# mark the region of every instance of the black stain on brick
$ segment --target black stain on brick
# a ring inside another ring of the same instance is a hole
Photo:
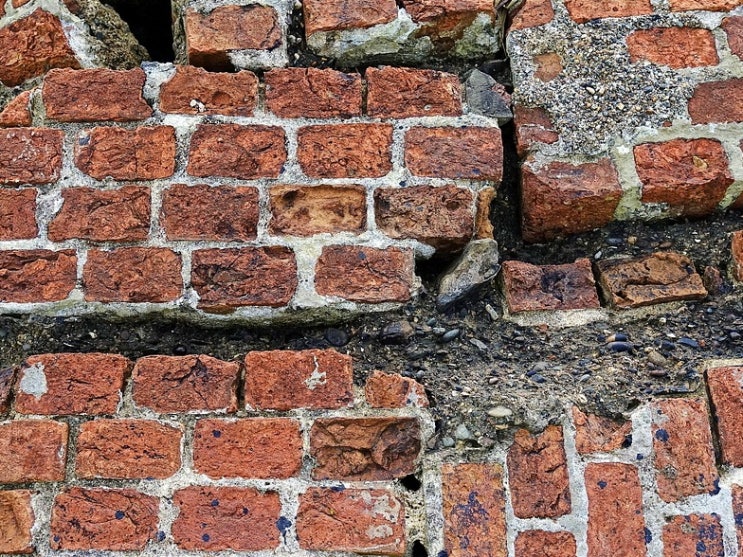
[[[449,557],[449,555],[447,551],[440,551],[437,555],[437,557]]]
[[[644,535],[645,543],[647,544],[651,543],[651,542],[653,538],[652,533],[648,528],[644,528]]]
[[[125,517],[125,513],[123,511],[119,510],[115,512],[115,517],[117,520],[121,520]]]
[[[208,533],[207,535],[206,533],[202,535],[202,539],[204,542],[208,542],[210,541],[210,537]]]
[[[481,524],[489,519],[489,514],[487,511],[477,499],[477,491],[471,491],[468,497],[468,502],[465,504],[458,504],[453,507],[452,512],[458,525],[464,528],[468,528],[474,525]]]
[[[735,514],[734,518],[736,526],[743,526],[743,513],[738,513],[740,514]]]
[[[216,507],[219,506],[219,500],[217,499],[213,499],[210,504],[212,507]]]
[[[160,542],[164,541],[166,537],[166,536],[165,532],[161,531],[158,531],[157,536],[157,540]]]
[[[606,488],[608,484],[607,483],[606,481],[600,480],[597,484],[602,490]]]
[[[663,442],[668,442],[669,438],[668,432],[664,429],[658,429],[655,433],[655,438],[660,441]]]
[[[220,430],[213,430],[212,433],[215,438],[220,438],[222,434]]]
[[[249,509],[247,507],[243,507],[242,509],[242,513],[243,515],[247,515],[249,513]]]
[[[710,490],[710,494],[715,495],[717,495],[720,491],[719,478],[716,478],[713,483],[713,488]]]
[[[334,492],[342,492],[347,488],[343,485],[337,485],[339,486],[334,486],[330,487],[330,490]]]
[[[286,537],[288,530],[292,525],[292,521],[282,515],[276,522],[276,526],[282,535],[282,536],[286,542]]]

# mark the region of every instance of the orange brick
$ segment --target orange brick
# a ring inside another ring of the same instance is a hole
[[[572,408],[572,415],[576,431],[575,443],[578,454],[589,454],[599,452],[611,452],[629,446],[632,442],[632,423],[628,421],[618,421],[593,414],[585,414],[576,407]]]
[[[368,86],[367,111],[368,116],[382,118],[403,118],[425,116],[456,116],[462,114],[461,87],[457,75],[432,70],[390,67],[385,66],[380,69],[368,68],[365,74]]]
[[[516,132],[517,150],[520,157],[524,157],[526,153],[530,150],[535,143],[543,143],[550,144],[554,143],[559,139],[559,135],[555,130],[549,114],[545,109],[537,107],[533,108],[525,107],[519,104],[514,104],[514,120],[516,127]]]
[[[390,22],[397,18],[398,12],[395,0],[306,0],[303,4],[304,20],[307,37],[319,31],[334,31],[343,29],[366,28],[376,25]]]
[[[719,63],[714,36],[711,31],[704,29],[669,27],[671,28],[657,28],[636,31],[630,34],[627,39],[631,62],[636,62],[640,60],[647,60],[656,64],[665,65],[675,69],[691,67],[713,66]]]
[[[334,117],[345,118],[361,115],[362,95],[362,82],[360,74],[349,74],[330,69],[304,68],[277,68],[265,73],[266,108],[281,118],[330,118]]]
[[[269,194],[272,216],[269,226],[271,233],[298,236],[308,236],[321,233],[352,232],[362,232],[366,225],[366,190],[361,186],[287,186],[270,187]]]
[[[0,129],[0,184],[48,184],[58,180],[62,165],[62,143],[64,135],[61,130],[57,130],[37,128]]]
[[[429,407],[429,402],[425,390],[421,384],[412,379],[396,374],[389,374],[374,370],[367,380],[365,387],[365,394],[367,403],[374,408]]]
[[[724,122],[743,122],[743,78],[725,80],[699,84],[690,99],[688,107],[692,123],[697,124]]]
[[[739,6],[743,5],[742,0],[670,0],[671,11],[704,10],[715,11],[730,11]]]
[[[24,91],[8,102],[0,113],[0,127],[28,127],[32,125],[32,117],[30,107],[32,91]]]
[[[0,423],[0,453],[3,457],[0,461],[0,484],[9,484],[33,482],[46,482],[63,481],[65,477],[65,467],[67,447],[68,428],[67,424],[48,420],[15,420],[17,421]]]
[[[735,278],[739,281],[743,281],[743,230],[737,231],[732,234],[731,243],[731,247],[733,271]]]
[[[724,19],[722,23],[722,28],[725,30],[730,48],[732,53],[743,60],[743,16],[732,16]]]
[[[605,0],[604,2],[598,3],[593,0],[566,0],[566,6],[571,18],[578,23],[585,23],[593,19],[606,18],[626,17],[649,14],[653,14],[653,9],[649,0]]]
[[[554,16],[554,11],[551,0],[528,0],[513,14],[509,31],[517,30],[544,25],[553,20]]]
[[[161,87],[159,108],[163,112],[170,113],[239,116],[252,116],[257,102],[258,90],[258,78],[251,71],[242,71],[235,73],[218,73],[191,66],[177,66],[175,75]]]
[[[0,240],[32,239],[37,236],[38,230],[36,218],[36,208],[37,190],[33,188],[16,190],[0,190]]]
[[[577,551],[575,538],[570,532],[552,532],[537,530],[532,530],[519,533],[515,542],[515,557],[575,557]]]
[[[75,287],[77,279],[77,259],[75,250],[54,251],[46,250],[18,250],[14,251],[0,251],[0,302],[31,303],[50,302],[64,300]]]
[[[0,553],[17,554],[33,554],[32,533],[35,518],[31,503],[32,492],[27,490],[0,491]]]
[[[743,447],[740,442],[743,437],[743,367],[720,367],[707,370],[707,383],[716,420],[722,459],[725,464],[737,467],[743,467]]]
[[[724,555],[723,536],[719,515],[713,514],[699,514],[673,517],[663,528],[663,535],[664,557],[674,557],[685,555],[700,557],[718,557]]]

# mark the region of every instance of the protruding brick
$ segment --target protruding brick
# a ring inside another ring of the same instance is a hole
[[[24,91],[11,100],[0,113],[0,127],[27,127],[32,125],[32,117],[30,109],[31,95],[33,91]]]
[[[559,139],[559,135],[555,130],[548,112],[542,108],[530,108],[516,103],[514,107],[514,120],[516,127],[516,131],[517,149],[519,156],[524,157],[526,153],[530,150],[535,143],[541,143],[550,144],[554,143]]]
[[[599,452],[611,452],[629,446],[632,441],[632,424],[629,420],[622,422],[592,414],[585,414],[576,407],[572,407],[572,416],[576,431],[575,444],[579,454],[589,454]]]
[[[387,124],[341,124],[339,125],[322,125],[303,127],[298,132],[298,161],[306,175],[313,178],[372,178],[385,176],[392,170],[391,154],[392,126]]]
[[[87,353],[89,354],[47,354],[28,357],[19,370],[19,380],[15,388],[15,407],[17,412],[25,414],[58,415],[77,414],[99,415],[115,413],[121,400],[125,377],[129,370],[131,363],[127,358],[114,354]]]
[[[575,557],[577,551],[575,538],[573,534],[569,532],[552,532],[540,530],[532,530],[519,533],[515,541],[515,557]]]
[[[509,31],[517,30],[544,25],[553,20],[554,16],[554,11],[551,0],[530,0],[523,4],[512,17],[512,19]]]
[[[44,184],[55,182],[59,177],[62,165],[62,144],[64,133],[60,130],[36,128],[16,128],[0,130],[0,184]]]
[[[244,126],[233,124],[201,124],[192,137],[187,171],[190,175],[201,177],[216,176],[243,179],[251,179],[265,177],[278,177],[282,170],[287,157],[284,129],[277,127],[256,125]]]
[[[366,190],[361,186],[287,186],[270,187],[269,194],[272,217],[269,224],[270,233],[281,235],[306,236],[323,233],[353,232],[360,233],[366,228]]]
[[[647,60],[656,64],[668,66],[675,69],[692,67],[713,66],[719,63],[714,36],[711,31],[704,29],[678,27],[656,28],[635,31],[628,36],[627,41],[631,63],[640,60]]]
[[[385,66],[380,69],[372,68],[367,69],[366,76],[368,87],[367,112],[369,116],[383,118],[403,118],[423,116],[456,116],[462,114],[461,87],[457,75],[432,70],[403,68]]]
[[[134,303],[151,302],[155,303],[172,301],[181,296],[183,285],[181,274],[181,257],[170,249],[163,248],[128,247],[109,251],[99,250],[90,250],[83,272],[83,279],[86,301],[109,302],[127,302]]]
[[[247,306],[269,306],[274,307],[285,306],[291,301],[298,284],[296,259],[293,251],[285,246],[233,249],[216,249],[198,250],[193,253],[191,282],[199,297],[199,307],[211,312],[229,312],[238,307]]]
[[[0,190],[0,240],[14,240],[35,238],[38,232],[36,217],[36,208],[37,190],[32,188],[15,190]]]
[[[444,532],[444,541],[447,554],[451,557],[478,557],[486,555],[490,557],[507,557],[506,540],[505,495],[503,489],[503,472],[500,465],[488,463],[479,464],[467,463],[465,464],[443,464],[442,469],[442,485]]]
[[[132,374],[133,382],[132,397],[136,405],[146,407],[160,413],[185,413],[197,411],[214,411],[233,412],[237,410],[237,385],[240,369],[239,363],[227,362],[205,355],[190,355],[188,356],[150,356],[141,358],[137,361]]]
[[[388,480],[412,474],[415,470],[417,459],[421,449],[421,432],[418,420],[413,418],[327,418],[316,420],[310,432],[310,452],[316,463],[312,476],[315,480],[330,479],[340,479],[356,481],[369,481]]]
[[[176,473],[181,465],[180,448],[182,429],[151,420],[127,419],[92,420],[81,425],[77,443],[77,456],[75,469],[78,477],[88,479],[98,478],[121,479],[165,479]]]
[[[360,246],[329,246],[324,248],[316,266],[315,287],[318,293],[325,296],[334,296],[352,301],[370,303],[395,302],[404,302],[411,298],[414,276],[414,264],[412,251],[395,248],[379,249]]]
[[[126,186],[118,189],[108,190],[85,187],[67,188],[62,191],[63,205],[48,226],[48,239],[58,242],[73,239],[83,239],[100,242],[109,241],[137,241],[146,240],[149,233],[150,223],[150,191],[148,187]]]
[[[242,71],[235,73],[221,73],[209,72],[201,68],[190,66],[178,66],[174,76],[161,86],[159,107],[162,112],[170,113],[236,116],[252,116],[257,102],[258,90],[258,79],[251,71]]]
[[[688,110],[693,124],[699,124],[733,122],[743,122],[743,77],[724,81],[719,81],[704,83],[697,86],[689,102]]]
[[[743,447],[740,442],[743,437],[743,367],[719,367],[707,370],[707,383],[716,420],[722,459],[725,464],[737,467],[743,467]]]
[[[459,127],[423,128],[419,127],[410,129],[405,135],[405,164],[412,174],[419,176],[443,178],[501,181],[503,172],[503,151],[500,129],[496,127]]]
[[[653,424],[652,429],[658,495],[666,502],[675,502],[690,496],[708,493],[716,494],[719,490],[718,477],[715,461],[706,403],[703,399],[668,399],[652,403],[651,407]]]
[[[570,17],[575,21],[579,23],[585,23],[593,19],[606,18],[628,17],[641,15],[652,14],[653,10],[650,0],[606,0],[598,4],[592,0],[566,0],[566,4]]]
[[[734,277],[739,281],[743,281],[743,230],[732,233],[731,241],[732,267]]]
[[[304,68],[275,68],[265,74],[266,109],[283,118],[346,118],[360,115],[362,102],[362,82],[360,74],[349,74],[330,69]]]
[[[10,491],[0,491],[0,553],[9,554],[29,554],[33,552],[32,537],[32,530],[35,518],[31,503],[32,492],[27,490],[14,490]]]
[[[549,426],[542,434],[534,435],[523,429],[517,431],[513,444],[509,450],[507,460],[514,513],[517,517],[524,518],[540,517],[544,518],[561,516],[571,511],[571,498],[569,486],[569,480],[562,428],[558,426]]]
[[[723,534],[719,516],[714,513],[709,514],[697,514],[682,516],[676,516],[670,519],[663,529],[663,537],[664,557],[674,557],[685,555],[700,557],[719,557],[724,555]]]
[[[600,304],[590,261],[584,258],[576,260],[573,264],[539,266],[517,261],[505,261],[502,266],[505,298],[509,312],[568,310],[587,309],[598,309]]]
[[[407,378],[397,374],[390,374],[379,371],[373,371],[367,380],[365,387],[366,402],[373,408],[429,407],[429,402],[424,387],[412,378]]]
[[[27,303],[37,303],[59,301],[65,299],[75,287],[77,278],[77,258],[74,250],[55,251],[43,250],[18,250],[16,251],[0,251],[0,302]]]
[[[215,479],[228,477],[266,479],[273,478],[282,479],[296,476],[301,469],[303,443],[299,423],[290,419],[278,419],[250,418],[251,419],[229,420],[205,419],[196,422],[194,437],[194,467],[196,471]]]
[[[724,19],[722,23],[722,28],[726,31],[729,46],[732,53],[743,60],[743,16],[732,16]]]
[[[249,352],[245,358],[245,401],[248,406],[260,410],[289,410],[297,408],[315,408],[332,409],[350,406],[353,402],[353,374],[351,357],[332,350],[309,350],[299,351],[278,350],[265,352],[257,351]]]
[[[306,34],[308,36],[320,31],[331,31],[372,27],[372,26],[390,22],[397,18],[398,12],[395,0],[306,0],[303,4],[304,17]]]
[[[179,513],[171,528],[175,543],[182,549],[196,551],[220,551],[224,550],[247,551],[256,551],[276,549],[280,542],[281,533],[278,525],[281,513],[281,503],[277,492],[261,492],[252,488],[216,487],[191,486],[175,492],[173,502],[179,509]]]
[[[169,126],[131,128],[99,127],[81,133],[75,145],[75,164],[80,170],[98,180],[110,177],[116,180],[152,180],[170,177],[175,172],[175,160],[176,142],[174,129]]]
[[[154,540],[157,536],[159,499],[130,489],[109,490],[105,489],[86,489],[73,486],[56,496],[52,511],[50,544],[53,550],[79,550],[143,551],[149,541]]]
[[[589,557],[640,557],[646,555],[646,539],[649,533],[644,524],[642,492],[637,469],[632,465],[620,463],[589,463],[585,470],[585,482],[588,501],[588,525],[587,540]]]
[[[143,98],[143,92],[146,76],[141,68],[119,71],[102,68],[80,70],[54,69],[45,76],[42,95],[47,118],[62,122],[81,122],[112,121],[121,122],[143,120],[152,115],[152,109]]]
[[[730,11],[741,5],[741,0],[670,0],[671,11],[707,10],[708,11]]]
[[[420,186],[397,188],[379,188],[374,193],[377,226],[388,236],[398,239],[415,239],[432,246],[441,251],[455,251],[462,248],[472,238],[474,231],[474,196],[471,190],[450,185],[437,187],[431,186]]]
[[[16,378],[16,368],[12,367],[7,367],[9,368],[0,369],[0,416],[6,415],[10,410],[10,406],[11,396]]]
[[[213,241],[249,241],[256,239],[259,216],[259,196],[257,188],[240,186],[217,186],[199,185],[191,186],[178,184],[172,186],[163,191],[160,222],[165,232],[166,238],[170,240]]]
[[[8,484],[34,482],[48,482],[63,481],[65,477],[65,467],[67,447],[68,424],[46,420],[16,420],[16,421],[0,423],[0,453],[3,457],[0,461],[0,484]]]

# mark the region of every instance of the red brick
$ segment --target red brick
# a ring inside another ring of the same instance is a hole
[[[398,12],[395,0],[305,0],[303,7],[306,37],[320,31],[333,31],[345,29],[365,28],[380,24],[391,22],[397,18]]]
[[[122,71],[118,71],[102,68],[77,70],[65,69],[54,69],[47,74],[44,80],[42,95],[47,118],[62,122],[83,122],[106,121],[126,122],[145,119],[152,115],[152,110],[143,97],[143,89],[146,78],[144,71],[140,68]]]
[[[523,429],[517,431],[513,444],[509,450],[507,460],[509,472],[509,481],[514,512],[517,517],[526,518],[538,517],[543,518],[561,516],[571,511],[571,499],[567,466],[562,428],[558,426],[548,426],[542,434],[534,435]]]
[[[697,86],[689,102],[689,112],[693,124],[701,124],[723,122],[743,122],[743,78],[715,82],[703,83]]]
[[[251,187],[217,186],[213,187],[206,185],[186,186],[188,185],[172,185],[163,192],[160,222],[168,240],[247,241],[256,239],[259,216],[259,198],[258,189]]]
[[[443,464],[442,469],[442,485],[444,532],[444,543],[449,557],[507,557],[506,542],[505,496],[503,489],[503,471],[500,465],[488,463],[467,463],[465,464]]]
[[[270,204],[272,215],[269,225],[270,233],[280,235],[307,236],[324,233],[351,232],[362,233],[366,226],[366,192],[363,186],[313,186],[307,187],[286,185],[272,187],[269,191]]]
[[[420,116],[456,116],[462,114],[461,87],[457,75],[432,70],[420,69],[400,68],[385,66],[380,69],[374,68],[367,69],[366,74],[368,91],[367,104],[367,112],[369,116],[383,118],[404,118]]]
[[[176,473],[181,467],[180,446],[183,432],[178,428],[151,420],[125,419],[98,420],[82,423],[77,442],[77,456],[75,469],[78,477],[85,479],[103,478],[114,479],[165,479]]]
[[[370,553],[401,557],[405,552],[405,511],[402,504],[391,491],[379,489],[348,489],[340,490],[324,488],[309,488],[305,493],[301,494],[297,522],[297,538],[302,549],[322,551],[339,551],[365,554]]]
[[[516,131],[517,149],[519,156],[524,157],[527,152],[532,149],[534,143],[541,143],[552,144],[559,140],[559,135],[555,130],[548,112],[542,108],[530,108],[516,103],[514,106],[514,119],[516,126]]]
[[[142,551],[150,540],[154,540],[157,534],[159,502],[158,498],[129,489],[112,490],[71,487],[56,496],[52,510],[50,547],[55,550],[91,550]]]
[[[276,11],[271,7],[254,4],[245,6],[220,6],[208,13],[201,13],[192,9],[187,11],[185,19],[186,44],[189,64],[203,67],[211,71],[221,71],[233,69],[228,55],[231,51],[242,50],[271,50],[281,45],[283,38]]]
[[[328,118],[337,117],[344,118],[361,115],[362,95],[362,82],[360,74],[349,74],[330,69],[298,68],[280,68],[269,71],[264,76],[265,84],[266,108],[281,118]]]
[[[640,60],[647,60],[656,64],[668,66],[675,69],[691,67],[713,66],[719,63],[714,36],[711,31],[704,29],[669,27],[671,28],[656,28],[635,31],[628,36],[627,41],[631,62],[636,62]]]
[[[150,224],[150,191],[148,187],[126,186],[118,189],[108,190],[87,187],[67,188],[62,191],[63,206],[49,224],[48,231],[49,239],[57,242],[72,239],[83,239],[100,242],[109,241],[135,241],[148,239]]]
[[[32,125],[32,117],[30,107],[31,97],[32,91],[24,91],[11,100],[0,113],[0,127],[27,127]]]
[[[552,52],[548,52],[548,53],[537,55],[533,57],[534,62],[536,69],[533,76],[542,81],[547,82],[551,81],[557,77],[563,70],[563,61],[559,54]]]
[[[508,30],[511,31],[539,26],[546,24],[553,20],[554,16],[554,11],[551,0],[527,0],[516,12],[512,17],[511,23]]]
[[[19,370],[19,380],[15,388],[15,408],[18,413],[27,414],[56,415],[78,414],[99,415],[115,413],[121,401],[125,378],[132,363],[122,355],[90,353],[88,354],[47,354],[28,357]]]
[[[174,76],[161,86],[159,107],[162,112],[169,113],[238,116],[252,116],[257,102],[258,90],[258,78],[251,71],[242,71],[235,73],[217,73],[191,66],[177,66]]]
[[[0,190],[0,240],[14,240],[35,238],[38,232],[36,217],[36,206],[37,190],[32,188],[16,190]]]
[[[496,127],[485,128],[469,127],[453,128],[444,127],[440,128],[413,128],[405,134],[405,164],[413,175],[444,178],[501,181],[503,172],[503,150],[500,130]]]
[[[200,177],[215,176],[248,179],[267,177],[277,177],[282,171],[287,155],[283,128],[257,125],[251,126],[242,126],[235,124],[224,124],[218,125],[206,124],[200,125],[192,137],[187,171],[190,175]]]
[[[412,251],[395,248],[379,249],[360,246],[326,246],[323,250],[315,269],[315,288],[320,295],[337,297],[357,302],[373,303],[392,302],[403,302],[410,299],[414,281],[414,264]]]
[[[714,11],[730,11],[739,6],[743,5],[742,0],[670,0],[671,11],[703,10]]]
[[[743,467],[743,447],[740,443],[740,439],[743,438],[743,367],[720,367],[707,370],[707,383],[716,420],[722,459],[725,464],[737,467]]]
[[[611,452],[627,446],[632,443],[632,423],[628,421],[618,421],[593,414],[585,414],[576,407],[572,407],[572,416],[576,431],[575,442],[578,453],[583,455],[599,452]]]
[[[739,485],[731,485],[732,497],[732,509],[735,521],[739,552],[743,550],[743,487]]]
[[[418,420],[414,418],[326,418],[315,420],[310,433],[310,454],[315,459],[316,465],[312,473],[313,479],[342,479],[352,481],[373,481],[388,480],[405,476],[414,473],[421,448],[421,432]]]
[[[199,297],[199,307],[207,311],[216,312],[229,312],[238,307],[247,306],[265,306],[278,307],[287,305],[292,299],[298,284],[296,259],[293,251],[285,246],[233,249],[216,249],[198,250],[193,253],[191,282]]]
[[[191,486],[175,492],[173,499],[174,503],[179,509],[179,513],[172,527],[172,534],[176,544],[182,549],[200,551],[218,551],[222,550],[253,551],[276,549],[280,542],[280,531],[277,525],[281,512],[281,502],[277,492],[261,492],[252,488],[214,487]]]
[[[245,358],[245,399],[248,406],[258,410],[289,410],[297,408],[332,409],[351,406],[353,402],[353,374],[351,357],[332,350],[307,350],[301,351],[277,350],[264,352],[257,351],[249,352]]]
[[[474,195],[470,189],[448,186],[420,186],[397,188],[379,188],[374,193],[376,219],[378,228],[388,236],[397,239],[415,239],[432,246],[440,251],[456,251],[465,246],[474,234]]]
[[[181,256],[167,248],[126,247],[109,251],[99,250],[89,250],[83,273],[83,279],[86,301],[109,302],[171,302],[181,296],[183,285],[181,274]]]
[[[392,169],[391,157],[392,126],[387,124],[342,124],[301,127],[298,132],[298,160],[305,174],[313,178],[370,178],[386,176]]]
[[[468,15],[472,20],[478,13],[492,13],[494,5],[487,0],[447,0],[443,2],[440,0],[402,0],[402,4],[413,20],[419,22],[437,20],[451,20],[454,15]]]
[[[718,474],[716,469],[706,402],[702,399],[668,399],[652,403],[654,464],[656,469],[657,494],[666,502],[676,502],[693,495],[718,492]]]
[[[59,301],[65,299],[76,286],[77,260],[74,250],[55,251],[43,250],[18,250],[16,251],[0,251],[0,302],[27,303],[35,303]]]
[[[729,46],[732,53],[743,60],[743,16],[732,16],[724,19],[721,26],[726,31]]]
[[[0,454],[4,455],[0,462],[0,484],[8,484],[34,482],[51,482],[64,481],[67,446],[68,424],[46,420],[15,420],[17,421],[0,423]]]
[[[110,177],[116,180],[152,180],[170,177],[175,172],[175,160],[176,142],[174,128],[167,126],[129,128],[101,127],[80,133],[75,146],[75,164],[83,172],[99,180]]]
[[[515,541],[515,557],[575,557],[577,550],[574,535],[568,532],[551,532],[539,530],[532,530],[519,533]]]
[[[136,363],[132,374],[133,382],[132,397],[136,405],[145,407],[161,413],[185,413],[197,411],[216,411],[233,412],[237,410],[237,386],[240,370],[239,364],[235,362],[225,362],[206,355],[190,355],[188,356],[152,356],[140,358]]]
[[[16,128],[12,129],[0,130],[0,184],[44,184],[55,182],[59,177],[62,164],[62,144],[64,133],[60,130],[33,128]]]
[[[27,490],[14,490],[10,491],[0,491],[0,553],[13,554],[28,554],[33,553],[32,536],[32,530],[35,518],[31,503],[32,492]]]
[[[575,21],[579,23],[585,23],[591,20],[601,18],[607,18],[626,17],[649,14],[653,14],[653,9],[649,0],[605,0],[604,2],[598,3],[593,0],[566,0],[566,4],[570,17]]]
[[[734,277],[739,281],[743,281],[743,230],[737,231],[732,234],[731,243],[731,248],[733,272]]]
[[[685,555],[700,557],[716,557],[723,556],[725,552],[723,544],[723,534],[719,516],[713,512],[712,514],[699,514],[683,516],[676,516],[670,519],[663,529],[663,535],[664,557],[674,557]]]
[[[60,21],[57,17],[45,11],[38,9],[31,14],[0,29],[0,81],[9,86],[19,85],[28,79],[42,75],[51,68],[71,67],[78,68],[79,64],[69,44]]]
[[[643,514],[642,490],[637,470],[633,465],[619,463],[589,463],[585,470],[585,482],[588,501],[588,529],[587,533],[588,557],[637,557],[646,555],[646,530]]]
[[[9,368],[0,369],[0,416],[6,415],[10,410],[11,397],[16,378],[16,369],[12,367],[7,367]]]
[[[194,437],[193,459],[195,470],[214,479],[229,477],[265,479],[273,478],[282,479],[289,478],[297,475],[301,469],[303,442],[299,423],[294,420],[278,418],[274,419],[250,418],[251,419],[229,420],[205,419],[196,422]]]
[[[377,408],[429,407],[429,403],[424,386],[412,379],[396,374],[390,374],[379,371],[373,371],[366,381],[365,390],[366,400],[370,407]]]

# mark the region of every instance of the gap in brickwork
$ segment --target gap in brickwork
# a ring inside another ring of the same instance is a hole
[[[173,47],[173,31],[172,12],[170,0],[103,0],[103,3],[113,8],[128,25],[132,33],[142,46],[146,48],[149,53],[151,60],[159,62],[172,62],[176,59]]]
[[[428,552],[423,544],[419,540],[415,540],[412,546],[412,550],[411,557],[428,557]]]
[[[402,478],[400,481],[403,486],[408,490],[413,492],[417,492],[421,488],[422,484],[420,480],[416,476],[411,474]]]

